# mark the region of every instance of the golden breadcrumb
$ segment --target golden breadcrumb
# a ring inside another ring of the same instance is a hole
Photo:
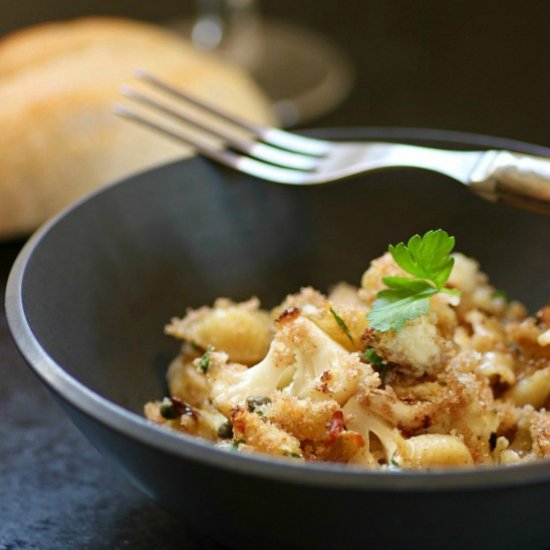
[[[206,439],[234,452],[257,452],[295,461],[324,461],[354,464],[371,470],[457,468],[479,465],[511,465],[550,457],[550,304],[529,318],[524,307],[495,289],[476,261],[457,252],[447,285],[449,292],[430,296],[428,309],[398,330],[379,331],[366,320],[378,293],[385,288],[384,277],[405,275],[389,252],[371,262],[358,287],[339,282],[327,296],[309,286],[289,295],[272,311],[263,311],[257,298],[239,304],[220,298],[213,306],[190,310],[182,319],[174,318],[165,332],[185,341],[179,354],[169,366],[167,377],[170,398],[145,404],[145,415],[151,422],[179,432]]]

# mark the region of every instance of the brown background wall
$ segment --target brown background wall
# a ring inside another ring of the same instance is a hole
[[[358,70],[357,82],[352,97],[335,112],[310,125],[325,126],[365,125],[393,125],[435,127],[495,134],[550,145],[550,3],[543,0],[522,2],[501,1],[381,0],[364,1],[352,0],[264,0],[261,4],[265,14],[282,17],[323,32],[343,45],[351,56]],[[152,2],[125,0],[110,3],[104,0],[54,1],[27,1],[0,0],[0,34],[34,22],[97,13],[125,15],[160,21],[193,11],[192,0],[156,0]]]

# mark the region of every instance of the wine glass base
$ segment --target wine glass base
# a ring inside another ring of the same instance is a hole
[[[321,34],[280,20],[262,17],[258,43],[254,45],[256,51],[246,57],[246,63],[237,58],[232,60],[247,70],[270,99],[277,117],[282,126],[287,127],[305,123],[330,111],[343,101],[351,90],[354,74],[349,58],[338,46]],[[185,20],[169,25],[174,29],[189,37],[192,31],[193,21]]]
[[[260,86],[272,100],[274,109],[283,126],[290,126],[303,123],[320,116],[337,106],[350,92],[353,80],[352,66],[344,52],[321,35],[282,21],[268,19],[262,22],[262,39],[264,43],[261,63],[252,68],[252,75]]]

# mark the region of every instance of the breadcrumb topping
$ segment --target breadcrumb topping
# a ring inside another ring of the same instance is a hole
[[[295,461],[325,461],[355,464],[370,469],[419,469],[465,467],[490,464],[507,465],[550,458],[550,304],[529,318],[524,307],[495,289],[476,261],[456,252],[446,287],[460,291],[460,296],[442,293],[430,297],[428,313],[406,322],[401,330],[380,331],[370,326],[367,317],[379,292],[385,288],[384,277],[401,277],[405,274],[388,252],[372,262],[362,277],[360,288],[341,282],[326,295],[308,286],[287,297],[271,311],[262,310],[257,298],[240,303],[220,298],[211,306],[188,311],[184,318],[173,318],[165,332],[184,341],[181,352],[170,364],[167,375],[170,398],[145,404],[145,415],[151,422],[190,435],[204,438],[235,452],[257,452]]]

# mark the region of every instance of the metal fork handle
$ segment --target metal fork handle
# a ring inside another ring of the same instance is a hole
[[[545,214],[550,215],[550,160],[540,157],[507,151],[488,151],[479,165],[471,176],[471,189],[485,198]]]

